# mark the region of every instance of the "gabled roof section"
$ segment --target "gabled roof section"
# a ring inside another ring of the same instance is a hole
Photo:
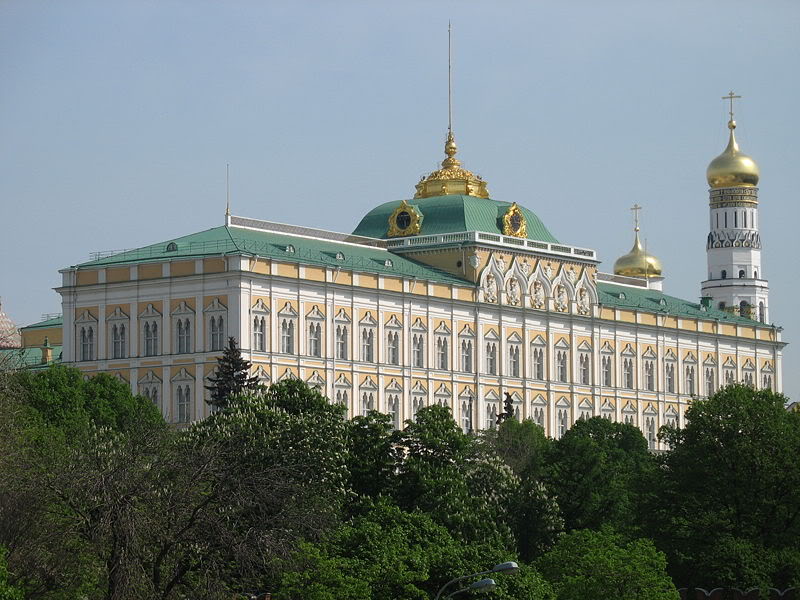
[[[655,313],[660,313],[685,318],[712,320],[749,326],[758,326],[767,327],[768,325],[759,322],[710,307],[704,308],[699,304],[664,294],[660,291],[652,289],[640,289],[632,287],[620,286],[598,281],[597,286],[599,302],[604,306],[645,311]]]
[[[63,314],[56,317],[52,317],[36,323],[20,328],[22,330],[59,327],[63,326]]]
[[[77,269],[172,260],[211,257],[232,254],[242,254],[300,264],[335,267],[357,271],[448,283],[473,285],[465,280],[445,272],[390,252],[384,248],[276,232],[226,225],[136,249],[130,250],[76,265]]]

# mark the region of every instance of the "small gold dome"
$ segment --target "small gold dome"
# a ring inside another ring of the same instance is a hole
[[[660,260],[654,256],[647,254],[644,250],[641,244],[637,228],[633,247],[630,252],[617,259],[614,264],[614,274],[629,277],[647,278],[662,277],[662,266]]]
[[[431,173],[427,177],[423,177],[416,186],[415,199],[449,195],[466,195],[484,198],[490,198],[486,182],[479,176],[462,167],[460,161],[455,158],[457,148],[451,128],[448,133],[445,145],[445,151],[446,157],[442,163],[442,168]]]
[[[707,180],[710,187],[714,189],[719,188],[743,186],[753,187],[758,184],[760,174],[758,166],[753,159],[741,152],[735,138],[734,131],[736,123],[731,119],[728,124],[730,131],[729,143],[724,151],[710,163],[707,169]]]

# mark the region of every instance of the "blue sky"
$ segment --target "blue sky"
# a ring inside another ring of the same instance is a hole
[[[705,240],[709,228],[705,166],[725,147],[727,112],[721,97],[732,89],[743,96],[737,106],[738,142],[761,166],[760,200],[764,273],[771,285],[771,316],[788,341],[799,340],[796,224],[800,219],[794,179],[800,165],[798,103],[800,95],[800,3],[716,1],[401,2],[71,1],[7,0],[0,5],[0,193],[4,226],[0,238],[0,289],[4,310],[20,325],[36,321],[42,312],[59,312],[59,269],[88,259],[89,252],[141,246],[222,224],[225,199],[225,163],[230,163],[233,213],[348,232],[374,204],[412,196],[414,183],[441,161],[446,124],[446,22],[453,20],[454,129],[464,165],[487,179],[493,197],[527,205],[562,242],[597,249],[607,271],[632,244],[630,205],[643,205],[642,228],[650,250],[664,261],[667,293],[695,300],[706,271]],[[799,353],[790,345],[785,354],[784,385],[790,397],[800,396]]]

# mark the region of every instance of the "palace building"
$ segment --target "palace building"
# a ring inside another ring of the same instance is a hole
[[[578,419],[599,416],[640,426],[652,448],[660,447],[656,435],[660,425],[681,423],[692,398],[713,393],[719,386],[738,381],[781,391],[781,329],[768,324],[767,284],[759,257],[757,165],[738,150],[731,119],[730,144],[709,166],[711,229],[708,239],[709,280],[702,282],[703,301],[696,303],[664,294],[661,263],[641,247],[637,224],[632,251],[616,261],[613,274],[600,271],[596,251],[558,240],[528,207],[491,198],[485,180],[461,166],[452,130],[448,131],[442,168],[419,181],[413,198],[379,204],[362,217],[351,233],[339,233],[226,214],[224,225],[62,269],[63,360],[88,373],[111,372],[157,404],[169,422],[188,423],[210,414],[205,387],[228,336],[235,337],[254,371],[266,384],[294,376],[320,388],[332,401],[344,404],[351,417],[375,409],[391,415],[397,428],[426,404],[447,405],[465,430],[493,427],[508,392],[519,417],[534,419],[550,436],[559,437]]]

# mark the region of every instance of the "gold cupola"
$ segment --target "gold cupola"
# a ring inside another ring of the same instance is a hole
[[[457,148],[451,128],[448,130],[445,148],[446,157],[442,163],[442,168],[431,173],[426,177],[422,177],[416,188],[415,199],[449,195],[465,195],[483,198],[490,198],[486,182],[479,176],[461,167],[460,161],[456,158]]]
[[[727,124],[730,131],[728,144],[723,153],[712,160],[707,169],[707,180],[710,188],[714,189],[732,187],[755,187],[758,183],[760,174],[758,166],[754,160],[740,151],[734,132],[737,123],[731,118]]]
[[[639,236],[638,211],[642,208],[635,204],[632,209],[636,214],[635,237],[634,244],[630,252],[617,259],[614,264],[614,274],[621,276],[643,278],[650,279],[662,277],[662,265],[660,260],[656,257],[647,253],[642,246]]]

